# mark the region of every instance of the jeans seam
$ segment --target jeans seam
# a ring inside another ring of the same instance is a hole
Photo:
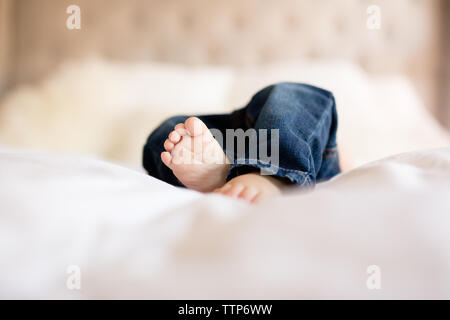
[[[292,172],[297,173],[301,175],[310,183],[311,183],[311,181],[309,177],[309,174],[299,170],[283,168],[283,167],[273,165],[267,162],[257,159],[246,159],[244,160],[251,161],[255,161],[263,165],[270,165],[278,169],[278,170],[282,170],[288,172]],[[242,164],[237,164],[240,165],[249,165],[244,163]]]
[[[310,141],[315,134],[316,134],[317,128],[319,128],[321,126],[322,122],[324,122],[327,117],[329,113],[327,109],[326,111],[324,111],[319,120],[316,126],[316,127],[310,135],[307,140],[307,143],[310,144]],[[331,101],[330,97],[329,100],[330,101]]]
[[[310,141],[315,135],[317,131],[317,128],[321,127],[322,124],[327,118],[330,113],[328,109],[322,113],[322,114],[315,128],[306,141],[309,146],[311,143],[311,141]],[[328,101],[332,106],[334,99],[332,96],[328,95],[327,95]],[[308,170],[311,171],[311,157],[312,159],[311,149],[310,152],[309,166]],[[324,152],[325,153],[327,149],[325,149]],[[324,154],[322,154],[322,157],[324,157]],[[337,147],[333,147],[332,149],[336,148]]]

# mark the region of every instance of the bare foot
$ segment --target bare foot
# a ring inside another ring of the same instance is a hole
[[[224,185],[230,164],[223,150],[204,123],[199,119],[195,117],[190,117],[183,123],[177,124],[164,143],[164,147],[166,151],[161,153],[161,158],[164,164],[171,169],[176,177],[188,188],[203,192],[209,192]]]
[[[233,178],[222,187],[213,191],[217,193],[251,202],[257,202],[266,197],[281,194],[281,189],[284,184],[282,181],[271,176],[265,176],[255,173],[249,173]]]

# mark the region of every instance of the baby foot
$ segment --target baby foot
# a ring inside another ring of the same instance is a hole
[[[284,183],[280,180],[270,176],[263,176],[256,173],[249,173],[233,178],[220,188],[213,191],[217,193],[251,202],[257,202],[266,197],[281,194],[281,189]]]
[[[190,117],[183,123],[177,124],[164,143],[164,147],[166,151],[161,153],[161,158],[164,164],[171,169],[180,182],[188,188],[203,192],[209,192],[224,185],[230,163],[220,145],[214,138],[210,131],[202,121],[195,117]]]

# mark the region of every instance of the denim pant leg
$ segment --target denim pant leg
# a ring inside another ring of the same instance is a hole
[[[314,186],[316,182],[327,180],[340,172],[336,140],[337,120],[337,115],[334,97],[330,92],[310,85],[294,83],[280,83],[266,88],[255,94],[247,106],[239,112],[244,112],[246,127],[254,129],[253,134],[258,142],[256,150],[251,147],[245,149],[245,154],[230,156],[234,161],[226,180],[259,168],[262,173],[275,175],[287,179],[293,183],[303,186]],[[278,140],[271,129],[278,129]],[[260,129],[266,129],[266,137],[262,135]],[[276,152],[278,148],[278,159],[274,160]],[[271,155],[267,156],[269,151]]]
[[[266,174],[272,174],[287,179],[293,183],[304,186],[312,186],[317,182],[329,179],[340,172],[336,141],[337,117],[334,99],[330,92],[309,85],[292,83],[281,83],[266,88],[255,94],[247,106],[230,114],[198,116],[210,129],[218,129],[226,140],[220,142],[224,150],[233,163],[227,176],[227,181],[239,175],[259,169]],[[190,116],[175,116],[162,123],[149,137],[143,151],[143,164],[148,173],[154,177],[176,186],[182,186],[171,170],[162,163],[160,155],[164,149],[163,144],[175,125],[184,121]],[[248,141],[243,155],[237,151],[234,134],[231,139],[227,138],[227,130],[235,132],[239,129],[246,130],[254,129],[247,138],[254,136],[258,142],[255,154],[250,151],[253,146]],[[279,129],[279,139],[272,145],[272,139],[271,129]],[[279,149],[278,160],[273,162],[273,148]],[[260,130],[267,130],[267,137],[263,139]],[[260,152],[263,148],[268,152]],[[266,155],[271,152],[270,158]],[[233,142],[230,147],[229,141]]]

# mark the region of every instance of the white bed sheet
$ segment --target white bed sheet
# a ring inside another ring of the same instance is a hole
[[[0,151],[0,298],[57,298],[68,299],[91,298],[272,298],[450,298],[450,148],[399,155],[364,166],[341,175],[308,193],[296,191],[255,206],[216,195],[205,195],[171,186],[136,171],[93,159],[68,156],[41,154],[4,149]],[[381,290],[369,290],[366,285],[369,265],[378,265],[381,271]],[[68,278],[67,268],[72,265],[79,266],[81,271],[81,290],[69,290],[66,285]]]

